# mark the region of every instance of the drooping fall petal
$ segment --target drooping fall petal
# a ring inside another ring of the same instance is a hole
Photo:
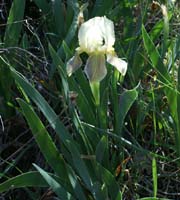
[[[67,63],[66,68],[68,76],[71,76],[73,72],[74,72],[79,68],[82,66],[82,61],[79,55],[76,53],[75,56],[74,56],[70,59],[69,60]]]
[[[105,64],[105,56],[102,54],[94,54],[96,55],[91,55],[88,59],[86,63],[85,70],[85,72],[90,82],[99,82],[106,76],[107,72]]]
[[[116,56],[112,55],[108,54],[110,55],[107,55],[107,62],[114,66],[114,68],[115,66],[117,70],[124,76],[125,76],[127,69],[127,64],[128,66],[127,62],[121,59]]]

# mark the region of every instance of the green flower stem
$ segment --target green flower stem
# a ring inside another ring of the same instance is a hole
[[[98,126],[101,127],[101,118],[102,116],[100,102],[100,82],[90,82],[90,85],[92,92],[95,102],[96,110],[96,118]]]
[[[100,104],[100,82],[90,82],[90,85],[93,96],[95,101],[95,105],[98,107]]]

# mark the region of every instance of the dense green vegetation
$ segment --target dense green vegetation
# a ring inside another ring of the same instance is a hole
[[[137,200],[180,199],[180,73],[180,1],[165,0],[154,2],[147,0],[65,0],[3,0],[0,6],[1,11],[0,26],[1,41],[0,46],[0,198],[7,200],[38,200],[56,199],[69,200],[126,200]],[[107,74],[94,90],[83,70],[88,56],[85,52],[80,56],[84,65],[69,77],[66,70],[66,64],[75,53],[78,43],[78,31],[83,22],[96,16],[104,16],[113,21],[115,28],[115,50],[118,56],[124,59],[128,64],[127,72],[124,77],[111,65],[106,62]]]

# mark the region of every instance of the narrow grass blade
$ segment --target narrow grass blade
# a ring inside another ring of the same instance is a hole
[[[109,95],[109,87],[110,77],[111,73],[108,71],[109,72],[108,74],[102,82],[101,81],[100,88],[100,106],[101,107],[97,108],[97,114],[99,118],[98,120],[99,126],[99,127],[103,129],[107,129],[108,127],[108,121],[109,121],[107,113],[108,113],[108,109]]]
[[[99,164],[97,162],[96,164],[96,171],[97,175],[101,181],[105,184],[108,189],[108,194],[110,198],[110,199],[121,200],[121,193],[118,185],[116,181],[114,176],[112,175],[110,171],[109,171],[105,168]]]
[[[114,128],[114,132],[118,135],[122,134],[121,133],[121,129],[120,127],[121,125],[119,123],[120,116],[119,107],[118,94],[117,89],[117,85],[119,78],[119,72],[116,70],[115,69],[112,80],[111,92],[110,96],[112,104],[112,107],[114,115],[114,124],[113,122]]]
[[[94,195],[94,199],[97,200],[101,200],[108,199],[108,196],[107,191],[104,191],[106,188],[104,184],[103,188],[100,182],[96,182],[93,186]]]
[[[158,70],[160,76],[159,78],[162,83],[163,85],[164,83],[164,93],[166,94],[171,111],[172,116],[175,120],[177,124],[178,123],[177,114],[177,95],[175,90],[175,86],[174,86],[167,68],[166,67],[163,63],[162,59],[157,49],[151,39],[144,27],[143,25],[142,28],[142,34],[145,48],[150,58],[153,67]],[[179,153],[178,155],[180,155]]]
[[[26,103],[22,100],[21,99],[17,99],[17,100],[20,105],[24,115],[30,127],[38,145],[42,153],[46,159],[49,164],[58,175],[61,176],[64,181],[67,181],[67,173],[65,163],[63,158],[58,151],[58,150],[52,140],[38,116],[35,113],[31,107],[31,106]]]
[[[154,195],[152,196],[156,197],[157,195],[157,186],[158,188],[157,183],[157,169],[156,160],[153,156],[152,163],[152,169],[153,183],[153,193]]]
[[[12,4],[9,15],[6,28],[4,40],[5,46],[16,46],[18,44],[20,33],[22,28],[22,24],[24,16],[25,4],[26,0],[14,0],[12,3]]]
[[[63,9],[64,9],[62,0],[56,0],[52,2],[53,5],[53,9],[55,21],[57,31],[61,38],[62,39],[65,29],[64,31],[65,25],[65,14]]]
[[[175,131],[175,138],[176,148],[178,156],[180,155],[180,133],[179,120],[180,118],[179,113],[180,108],[179,107],[180,97],[179,99],[179,94],[177,94],[175,86],[172,85],[173,81],[172,82],[168,72],[164,65],[157,49],[154,45],[148,34],[145,29],[143,25],[142,28],[142,34],[144,42],[145,47],[150,57],[151,61],[153,65],[159,72],[161,76],[160,75],[160,80],[165,84],[165,88],[164,91],[167,96],[170,109],[171,109],[171,114],[175,121],[177,127],[177,131]],[[178,84],[179,82],[179,73],[178,71]]]
[[[102,136],[102,137],[97,146],[96,151],[96,158],[97,162],[98,162],[104,166],[104,167],[108,168],[109,159],[108,146],[108,140],[107,136]]]
[[[152,63],[153,67],[157,69],[159,73],[162,80],[166,83],[171,80],[170,77],[170,76],[162,61],[162,59],[158,51],[150,37],[146,30],[144,26],[142,26],[142,34],[145,48],[149,56]]]
[[[73,0],[75,1],[70,1],[71,3],[71,7],[73,8],[74,14],[72,22],[69,28],[65,38],[64,40],[68,46],[69,44],[70,46],[70,43],[74,37],[76,33],[78,26],[78,19],[80,10],[79,8],[79,4],[77,0]],[[61,55],[61,59],[64,55],[63,48],[63,44],[61,44],[61,45],[57,52],[60,57]]]
[[[56,69],[60,70],[59,71],[60,76],[62,81],[64,94],[67,101],[69,92],[69,86],[67,80],[67,75],[64,64],[63,62],[54,49],[50,43],[49,45],[49,51],[52,58],[53,64],[52,68],[50,73],[51,73],[50,77],[52,77]]]
[[[79,175],[86,185],[86,187],[90,190],[92,190],[92,182],[87,169],[85,164],[81,158],[81,155],[80,154],[75,147],[70,144],[72,143],[68,143],[68,148],[70,151],[72,156],[73,162],[77,172],[78,172]]]
[[[164,21],[164,29],[163,34],[164,32],[163,37],[165,38],[163,38],[162,53],[162,57],[164,57],[168,47],[168,43],[169,31],[169,17],[170,19],[172,15],[169,13],[168,14],[168,10],[167,6],[162,4],[161,7],[162,12]],[[169,14],[170,16],[170,17],[168,16]]]
[[[76,194],[77,199],[81,200],[85,200],[87,199],[85,194],[84,193],[83,188],[82,190],[82,186],[79,181],[79,177],[78,177],[70,166],[69,165],[67,169],[68,173],[69,179],[71,183],[75,196]]]
[[[25,4],[26,0],[14,0],[11,5],[7,22],[4,38],[4,45],[5,47],[12,46],[18,46],[18,43],[20,38],[20,34],[22,29],[22,25],[24,16]],[[11,116],[13,113],[13,109],[6,104],[11,100],[11,95],[12,79],[9,68],[2,63],[2,61],[0,61],[0,96],[2,96],[3,97],[1,101],[0,102],[0,112],[5,118]]]
[[[180,95],[178,92],[177,97],[177,117],[176,121],[177,127],[177,132],[175,132],[175,133],[176,149],[178,153],[179,157],[180,155]],[[177,87],[179,93],[180,91],[180,68],[178,68],[178,83]]]
[[[0,184],[0,193],[8,191],[10,189],[20,188],[27,187],[48,187],[48,185],[42,176],[37,172],[32,171],[30,172],[24,173],[22,174],[9,179],[6,181]],[[55,178],[57,176],[51,175]],[[58,177],[55,179],[58,180]]]
[[[159,38],[160,34],[162,33],[163,27],[163,20],[161,20],[157,22],[153,27],[149,34],[152,41],[154,41]]]
[[[22,88],[25,92],[39,108],[46,117],[48,120],[51,126],[58,134],[63,141],[65,144],[66,142],[66,140],[72,140],[72,138],[63,125],[60,121],[58,116],[43,97],[41,95],[23,76],[15,70],[12,68],[11,67],[11,71],[14,78],[17,82]],[[73,141],[72,142],[73,144]]]
[[[126,115],[134,102],[137,98],[138,97],[138,93],[135,87],[134,89],[130,90],[128,90],[124,92],[120,95],[120,99],[119,110],[120,108],[119,115],[119,123],[120,129],[122,129],[125,117],[126,117]]]
[[[95,115],[95,107],[93,103],[93,99],[91,91],[89,90],[89,86],[86,87],[87,82],[86,81],[82,74],[82,72],[76,73],[77,74],[76,78],[71,77],[69,81],[70,88],[72,91],[76,91],[78,95],[77,98],[77,104],[80,111],[83,117],[83,118],[86,122],[94,125],[98,123],[97,122]],[[74,80],[77,79],[78,81],[78,82]]]
[[[76,144],[59,120],[58,116],[55,113],[49,105],[45,100],[38,92],[35,88],[34,89],[28,81],[27,81],[13,69],[12,68],[12,72],[15,79],[18,83],[24,90],[26,93],[34,102],[40,109],[43,113],[47,119],[54,130],[59,134],[60,138],[69,151],[70,151],[74,156],[77,152],[79,156],[80,155],[77,148],[78,145]],[[60,165],[55,162],[56,158],[55,159],[51,161],[55,163],[54,164],[52,163],[54,165],[58,167]],[[30,112],[31,110],[31,113],[34,117],[34,113],[33,112],[32,114],[32,109],[28,107],[27,109],[30,110],[27,112]],[[88,182],[88,178],[87,177],[83,177],[82,179],[87,181],[86,183]],[[59,167],[59,169],[54,169],[57,170],[58,170],[59,173],[63,173],[62,172]],[[38,120],[36,115],[36,120],[34,121],[33,119],[33,121],[35,124]],[[80,165],[84,165],[84,161],[83,163],[82,159]],[[42,126],[41,122],[39,122],[39,125]],[[38,131],[42,131],[43,127]],[[36,123],[33,128],[36,128]],[[77,165],[79,164],[74,160]],[[26,106],[24,107],[27,107],[27,103]],[[60,154],[58,153],[59,154],[55,156],[57,156]],[[25,116],[28,117],[28,116],[29,115]],[[45,147],[46,149],[48,148],[46,147]],[[60,159],[58,158],[57,158],[58,160]],[[65,179],[68,180],[68,178]],[[29,120],[31,119],[26,119]],[[43,150],[46,151],[48,150]],[[91,184],[86,184],[89,185]]]
[[[63,188],[60,184],[45,171],[41,168],[35,164],[33,164],[34,166],[39,172],[48,184],[57,195],[60,199],[75,200],[75,198]]]

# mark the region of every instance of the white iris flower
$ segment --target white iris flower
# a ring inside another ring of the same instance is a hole
[[[115,40],[114,25],[112,21],[108,19],[104,16],[105,17],[95,17],[89,20],[81,25],[78,33],[79,45],[74,56],[67,62],[67,72],[69,76],[75,71],[82,65],[82,61],[79,55],[84,52],[88,54],[89,56],[85,66],[85,72],[90,82],[99,82],[105,77],[107,73],[105,60],[112,65],[117,68],[118,71],[124,76],[127,70],[127,64],[123,59],[118,58],[113,47]]]

